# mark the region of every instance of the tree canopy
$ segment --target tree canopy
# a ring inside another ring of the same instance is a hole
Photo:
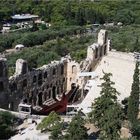
[[[101,0],[93,0],[95,1],[87,0],[76,0],[72,1],[66,0],[18,0],[11,0],[7,1],[1,0],[0,3],[0,21],[9,20],[11,15],[16,14],[29,13],[38,14],[42,19],[55,25],[84,25],[88,23],[94,24],[95,23],[116,22],[122,22],[125,24],[130,24],[134,23],[139,24],[140,20],[139,16],[140,12],[139,6],[140,2],[137,0],[124,0],[126,1],[120,0],[115,1]]]
[[[103,78],[100,79],[105,81],[101,84],[101,87],[102,89],[100,93],[101,96],[95,99],[95,100],[92,107],[94,108],[90,114],[90,118],[91,122],[92,122],[100,129],[100,133],[99,136],[101,140],[115,140],[120,138],[119,133],[121,126],[123,118],[123,113],[120,105],[117,101],[117,95],[119,94],[113,86],[114,84],[115,83],[110,80],[110,76],[112,76],[112,74],[110,73],[104,73],[104,74]]]
[[[10,136],[14,134],[14,132],[13,128],[15,116],[8,112],[2,111],[0,111],[0,139],[6,139],[10,138]]]
[[[86,139],[88,138],[87,129],[84,125],[85,125],[85,121],[81,116],[81,114],[79,110],[78,114],[75,115],[72,119],[70,123],[65,136],[64,135],[64,139],[69,140],[75,140]]]
[[[128,102],[128,118],[131,123],[135,122],[136,119],[137,121],[137,118],[139,110],[139,103],[140,89],[139,74],[139,64],[137,61],[133,77],[133,81],[132,85],[131,92]]]

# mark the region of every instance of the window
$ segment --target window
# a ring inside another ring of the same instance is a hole
[[[9,87],[11,90],[12,93],[14,91],[17,90],[17,84],[15,82],[11,84],[10,83]]]
[[[57,74],[56,73],[56,69],[54,67],[53,69],[53,75]]]
[[[59,96],[59,87],[57,87],[57,93]]]
[[[106,46],[105,44],[104,51],[104,55],[106,55]]]
[[[102,57],[102,47],[101,45],[100,52],[100,57]]]
[[[65,78],[63,78],[63,84],[65,82]]]
[[[47,70],[44,74],[44,78],[47,78]]]
[[[3,75],[3,65],[1,61],[0,63],[0,77],[4,76]]]
[[[0,91],[3,91],[4,89],[4,87],[3,82],[0,82]]]
[[[98,56],[98,48],[96,48],[95,51],[95,58],[99,57]]]
[[[27,87],[27,80],[26,78],[23,82],[23,88],[26,87]]]
[[[62,64],[61,69],[61,75],[65,74],[64,73],[64,66]]]
[[[42,85],[42,74],[40,73],[38,77],[38,84],[39,86]]]
[[[72,73],[76,73],[77,70],[75,65],[73,65],[72,68]]]
[[[33,83],[37,82],[36,81],[36,76],[34,76],[33,79]]]

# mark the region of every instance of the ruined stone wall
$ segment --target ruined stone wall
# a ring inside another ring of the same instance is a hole
[[[66,81],[67,69],[67,64],[66,60],[57,61],[53,61],[51,64],[45,65],[39,68],[32,71],[27,71],[27,62],[21,59],[18,59],[16,63],[16,72],[14,76],[10,77],[9,82],[9,86],[10,102],[9,102],[11,110],[16,110],[18,106],[19,103],[21,102],[33,105],[34,106],[41,106],[43,103],[51,98],[55,99],[58,95],[61,96],[65,91],[66,93],[66,85],[67,79]]]
[[[0,58],[0,107],[3,108],[7,108],[8,106],[8,102],[9,98],[8,93],[8,83],[7,70],[6,59]]]
[[[4,108],[8,108],[12,110],[17,110],[19,103],[21,102],[33,105],[34,106],[41,106],[43,103],[51,98],[55,99],[56,98],[61,98],[63,93],[65,93],[71,90],[72,84],[74,84],[80,88],[78,89],[82,89],[86,83],[89,78],[87,77],[79,77],[78,74],[82,72],[88,72],[92,71],[103,56],[107,54],[109,43],[108,45],[107,33],[105,30],[101,30],[98,35],[98,41],[87,48],[87,58],[79,63],[75,61],[72,60],[70,56],[67,56],[63,58],[62,57],[60,61],[53,61],[49,64],[33,70],[32,71],[28,71],[28,64],[25,60],[19,59],[16,62],[16,67],[15,74],[11,77],[8,80],[7,71],[6,60],[2,59],[2,61],[0,58],[0,107]]]
[[[78,73],[85,72],[89,72],[93,71],[100,61],[102,57],[108,53],[108,48],[110,44],[108,42],[107,31],[105,30],[100,30],[100,32],[98,34],[98,39],[97,43],[93,43],[92,45],[87,48],[87,56],[85,60],[81,61],[81,63],[78,63],[74,61],[69,61],[68,66],[68,75],[67,88],[70,89],[72,83],[76,83],[74,84],[79,85],[80,88],[83,88],[86,83],[86,81],[90,78],[86,77],[80,77],[79,78]],[[73,74],[73,67],[75,71]]]

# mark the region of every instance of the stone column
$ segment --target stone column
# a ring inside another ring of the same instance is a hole
[[[15,74],[19,75],[22,74],[26,74],[28,71],[27,61],[26,61],[22,59],[18,59],[16,62],[16,70]]]

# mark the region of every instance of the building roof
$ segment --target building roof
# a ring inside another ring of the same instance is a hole
[[[13,20],[14,19],[20,20],[23,19],[27,19],[38,18],[38,15],[25,14],[19,15],[21,14],[16,14],[18,15],[11,16]]]

